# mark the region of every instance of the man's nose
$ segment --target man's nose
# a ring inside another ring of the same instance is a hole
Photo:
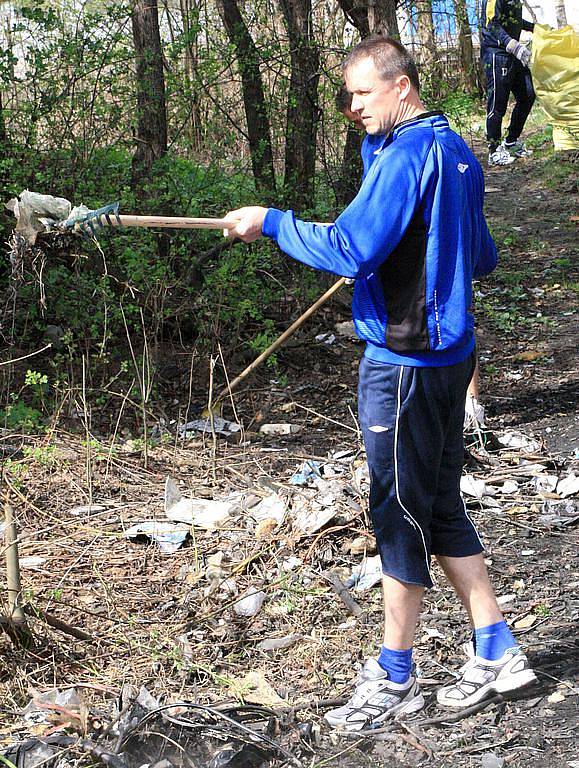
[[[363,104],[361,100],[355,95],[353,95],[352,98],[351,104],[351,108],[352,112],[359,112],[363,109]]]

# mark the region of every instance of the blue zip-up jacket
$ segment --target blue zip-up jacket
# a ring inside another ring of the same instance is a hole
[[[363,179],[365,178],[372,164],[380,152],[385,139],[385,135],[374,135],[366,134],[362,142],[361,149],[361,156],[363,164]]]
[[[464,141],[450,129],[447,119],[440,113],[428,113],[398,124],[383,141],[381,150],[370,166],[357,196],[330,227],[296,220],[292,211],[268,210],[263,225],[263,234],[275,239],[282,250],[295,259],[315,268],[354,279],[353,316],[357,334],[367,343],[365,355],[374,361],[414,366],[438,366],[454,364],[467,358],[474,348],[474,322],[471,310],[472,279],[490,273],[496,265],[497,253],[483,215],[484,181],[480,165]]]

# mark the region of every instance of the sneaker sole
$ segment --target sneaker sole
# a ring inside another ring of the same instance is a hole
[[[533,671],[529,669],[521,672],[515,676],[509,677],[502,680],[497,680],[484,686],[467,698],[460,701],[455,700],[437,696],[438,703],[442,706],[457,709],[469,707],[482,701],[491,693],[507,693],[524,688],[532,684],[537,682],[537,678]]]
[[[370,730],[379,726],[383,723],[390,719],[397,719],[401,718],[405,715],[419,711],[424,707],[425,703],[424,696],[421,694],[411,701],[396,706],[387,711],[384,715],[379,716],[369,723],[355,723],[333,722],[328,718],[324,717],[325,722],[335,729],[351,732]]]

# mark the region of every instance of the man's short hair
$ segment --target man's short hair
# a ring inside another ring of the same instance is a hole
[[[418,93],[420,86],[418,71],[416,65],[405,47],[396,40],[385,36],[373,35],[364,39],[349,52],[344,61],[342,67],[344,72],[353,65],[366,58],[371,58],[382,80],[389,81],[400,75],[406,75]]]
[[[345,84],[343,82],[336,93],[335,102],[337,110],[342,113],[351,110],[352,98],[352,94],[348,90]]]

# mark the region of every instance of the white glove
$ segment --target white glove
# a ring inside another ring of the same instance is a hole
[[[507,45],[506,50],[517,58],[525,67],[529,67],[531,59],[531,52],[525,45],[513,39],[511,39]]]
[[[467,394],[465,405],[464,429],[475,431],[477,429],[486,428],[485,419],[485,408],[476,398],[469,394]]]

